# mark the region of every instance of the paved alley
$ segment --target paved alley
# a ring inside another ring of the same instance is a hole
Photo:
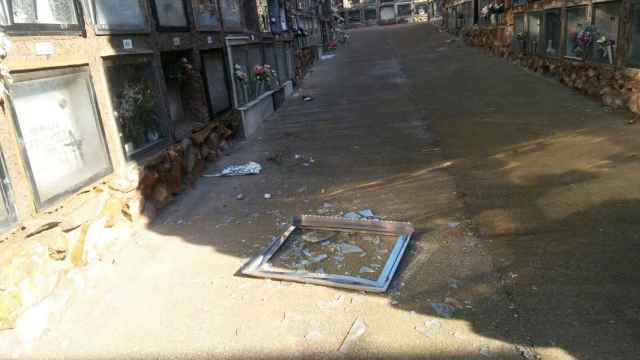
[[[229,178],[204,177],[166,209],[150,228],[139,230],[113,258],[86,269],[86,286],[72,295],[67,310],[52,317],[43,333],[29,343],[13,343],[1,347],[0,358],[54,359],[313,359],[346,358],[336,352],[356,317],[367,323],[367,331],[347,358],[458,360],[467,359],[634,359],[640,351],[640,225],[635,218],[640,210],[640,187],[636,184],[640,168],[640,126],[627,124],[629,113],[605,111],[599,104],[556,83],[468,46],[426,24],[355,29],[347,45],[338,49],[336,57],[319,63],[290,100],[248,140],[236,144],[222,160],[206,171],[212,173],[227,165],[257,160],[265,168],[261,175]],[[418,229],[388,293],[379,295],[238,276],[238,269],[281,233],[292,216],[303,214],[335,215],[368,207],[385,219],[409,221]],[[440,317],[431,304],[446,302],[457,307],[452,318]],[[415,330],[427,321],[437,325],[429,336]],[[313,97],[314,101],[303,102],[302,95]]]

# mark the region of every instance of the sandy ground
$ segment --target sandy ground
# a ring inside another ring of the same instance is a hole
[[[530,348],[544,359],[633,359],[640,351],[639,223],[635,220],[640,208],[640,188],[635,180],[640,167],[639,127],[625,125],[628,114],[607,112],[594,102],[557,84],[470,48],[424,24],[357,30],[336,58],[321,62],[304,82],[301,93],[315,98],[309,103],[296,96],[267,121],[255,137],[236,146],[211,172],[228,164],[257,160],[266,168],[260,176],[200,179],[195,188],[177,199],[154,224],[127,241],[114,259],[87,269],[83,287],[35,342],[1,350],[0,356],[23,358],[106,359],[224,358],[241,359],[379,358],[384,359],[524,359],[522,351]],[[368,207],[386,219],[412,222],[418,230],[388,294],[378,295],[238,276],[237,270],[285,228],[291,216],[302,214],[334,215]],[[364,320],[368,329],[348,355],[336,351],[356,318]],[[447,302],[458,306],[451,319],[437,315],[431,304]]]

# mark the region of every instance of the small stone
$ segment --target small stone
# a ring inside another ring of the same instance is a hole
[[[422,324],[420,324],[414,327],[415,330],[423,335],[427,337],[433,337],[436,332],[440,329],[441,325],[440,321],[435,319],[431,319],[426,321]]]
[[[524,359],[529,360],[536,360],[540,359],[540,357],[527,347],[520,345],[516,345],[516,349]]]
[[[45,241],[48,248],[48,253],[50,258],[56,261],[63,261],[67,257],[68,243],[66,235],[62,231],[58,229],[57,231],[50,234]]]
[[[488,346],[487,347],[486,345],[481,347],[479,352],[482,356],[487,357],[491,357],[491,353]]]
[[[236,197],[237,200],[242,200],[244,199],[244,195],[242,194],[238,194]]]
[[[64,261],[67,255],[67,252],[65,248],[65,250],[55,249],[49,248],[49,256],[52,260],[59,261]]]
[[[265,193],[264,195],[264,199],[271,199],[272,197],[273,196],[269,193]]]

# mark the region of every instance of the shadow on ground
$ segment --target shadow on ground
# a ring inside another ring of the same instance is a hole
[[[532,346],[546,358],[607,359],[632,359],[640,352],[640,223],[636,220],[640,210],[640,149],[638,128],[624,125],[627,114],[605,112],[597,104],[554,83],[457,43],[447,43],[448,36],[425,25],[355,31],[349,48],[341,51],[335,61],[321,64],[304,86],[316,99],[310,104],[294,98],[263,128],[256,139],[239,145],[224,163],[254,160],[267,165],[261,176],[224,179],[202,179],[193,192],[181,198],[151,229],[244,260],[256,254],[292,215],[371,208],[388,218],[411,221],[421,230],[403,262],[388,298],[399,301],[394,308],[437,316],[430,303],[449,301],[460,307],[453,318],[468,322],[476,334],[514,344]],[[387,359],[459,359],[482,358],[476,353],[421,354],[408,352],[367,355]],[[493,353],[496,359],[520,358],[516,353]],[[448,222],[470,220],[457,229],[448,228]],[[305,354],[291,358],[326,358],[326,354]]]

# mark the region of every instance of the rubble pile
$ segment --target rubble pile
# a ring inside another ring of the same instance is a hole
[[[183,191],[203,174],[206,161],[216,161],[232,136],[238,129],[233,128],[239,123],[238,113],[231,112],[204,127],[193,131],[191,136],[155,155],[142,166],[134,166],[128,170],[126,176],[108,178],[93,187],[71,197],[55,208],[41,214],[37,218],[22,222],[21,226],[0,240],[2,247],[0,254],[0,330],[15,328],[21,315],[50,296],[59,285],[74,274],[74,270],[99,262],[115,262],[115,255],[123,240],[129,239],[136,226],[146,226],[153,220],[158,210],[170,203],[174,195]]]
[[[486,28],[473,27],[465,30],[463,34],[466,43],[471,46],[485,49],[489,51],[492,55],[504,58],[512,57],[513,53],[510,42],[507,40],[508,36],[505,28],[498,27]]]
[[[520,54],[514,58],[514,62],[526,67],[532,71],[542,74],[551,76],[557,79],[563,84],[584,94],[598,98],[602,101],[603,105],[613,109],[622,109],[627,108],[636,114],[640,114],[640,81],[628,75],[624,71],[608,66],[597,64],[580,62],[563,59],[552,59]]]
[[[493,55],[509,59],[513,62],[537,73],[553,77],[565,85],[579,92],[599,99],[604,106],[613,109],[628,109],[634,113],[640,115],[640,74],[633,74],[627,70],[601,64],[584,62],[568,59],[548,58],[521,53],[516,53],[512,50],[510,42],[503,41],[504,35],[499,28],[474,28],[466,31],[464,35],[467,43],[472,46],[486,49]]]
[[[203,175],[206,161],[215,161],[220,155],[222,149],[228,146],[228,140],[235,132],[220,123],[211,123],[210,125],[193,132],[191,137],[183,139],[180,143],[174,144],[166,151],[157,155],[146,164],[134,178],[139,177],[137,189],[141,197],[149,201],[150,205],[156,210],[164,207],[170,202],[174,195],[183,191],[185,187],[193,184],[195,180]]]

